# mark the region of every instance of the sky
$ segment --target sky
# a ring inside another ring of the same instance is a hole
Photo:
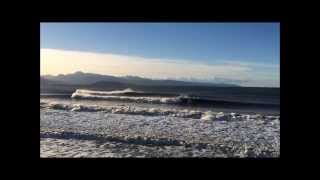
[[[123,76],[130,75],[158,79],[171,79],[195,81],[232,83],[244,86],[275,87],[280,87],[280,23],[274,23],[41,23],[40,30],[40,53],[41,75],[49,74],[54,75],[72,73],[78,71],[108,75]]]

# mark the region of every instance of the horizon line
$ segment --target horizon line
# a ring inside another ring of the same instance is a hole
[[[252,88],[280,88],[280,85],[279,87],[271,86],[245,86],[233,83],[223,82],[203,81],[201,82],[201,80],[201,79],[194,78],[190,78],[193,80],[187,81],[182,79],[184,78],[175,78],[177,79],[171,78],[150,78],[141,76],[133,75],[122,75],[124,76],[118,75],[113,75],[105,74],[93,73],[80,71],[76,71],[72,73],[67,73],[65,74],[61,73],[56,75],[48,74],[44,74],[39,76],[41,77],[46,76],[57,76],[61,75],[65,76],[67,75],[79,73],[88,74],[92,74],[105,76],[122,77],[129,77],[127,76],[135,77],[152,80],[172,80],[176,81],[189,82],[204,83],[220,84],[233,85],[237,86],[238,87],[242,87],[247,88],[245,87]],[[200,81],[193,81],[195,80],[200,80]],[[219,79],[224,79],[222,78],[221,78]]]

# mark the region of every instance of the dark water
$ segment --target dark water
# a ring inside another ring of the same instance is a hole
[[[240,102],[266,104],[280,104],[280,88],[264,88],[242,87],[164,87],[166,88],[158,87],[149,87],[151,88],[140,89],[147,91],[163,93],[178,94],[187,94],[191,96],[214,100],[218,100],[236,102]]]

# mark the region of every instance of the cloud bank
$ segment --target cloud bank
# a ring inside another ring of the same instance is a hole
[[[41,69],[41,75],[48,74],[54,75],[71,73],[79,71],[101,74],[107,75],[124,76],[128,75],[146,77],[156,79],[188,79],[192,80],[196,79],[200,81],[214,81],[223,79],[224,83],[236,82],[240,85],[249,86],[275,86],[279,87],[279,68],[280,67],[260,64],[244,63],[238,63],[230,61],[219,61],[219,63],[212,63],[208,64],[201,62],[173,59],[159,59],[120,55],[104,53],[99,53],[76,51],[53,49],[40,49]]]

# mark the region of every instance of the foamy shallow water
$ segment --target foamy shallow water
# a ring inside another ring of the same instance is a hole
[[[84,111],[59,110],[50,108],[41,108],[40,120],[41,132],[40,130],[41,157],[280,157],[280,118],[255,116],[228,121],[221,120],[217,121],[191,118],[185,117],[173,117],[165,115],[150,116],[135,114],[120,114],[103,111],[88,112]]]

